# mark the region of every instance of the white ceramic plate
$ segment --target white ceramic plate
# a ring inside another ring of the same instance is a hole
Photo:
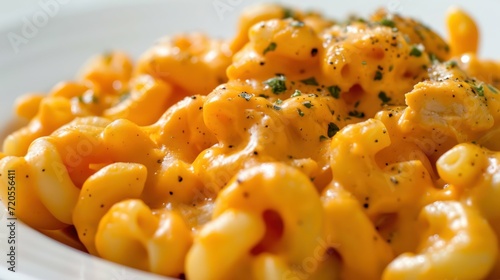
[[[60,3],[57,9],[48,12],[37,2],[31,1],[30,13],[0,21],[0,137],[10,129],[9,123],[12,119],[12,105],[16,97],[29,91],[46,92],[59,81],[73,78],[80,66],[92,55],[111,49],[121,49],[136,57],[147,49],[158,37],[179,32],[202,31],[218,37],[229,37],[236,29],[235,24],[239,13],[244,7],[256,3],[249,0],[230,0],[182,1],[178,0],[118,1],[105,2],[101,1],[52,0],[53,3]],[[11,273],[6,269],[7,231],[7,221],[3,208],[0,212],[0,279],[106,279],[127,280],[138,279],[149,280],[165,278],[117,265],[85,254],[54,241],[18,222],[16,235],[17,241],[17,273]],[[341,18],[353,11],[365,16],[379,6],[419,18],[444,36],[444,17],[446,9],[453,4],[459,4],[466,9],[478,20],[482,33],[482,55],[492,58],[500,58],[500,54],[493,51],[500,46],[500,37],[496,36],[496,11],[500,10],[500,2],[487,1],[414,1],[404,0],[382,1],[364,1],[358,0],[325,2],[315,1],[286,1],[286,3],[299,7],[317,9],[335,18]],[[43,23],[44,17],[40,13],[45,13],[47,21],[25,34],[26,20],[33,22],[36,17]],[[8,4],[4,0],[0,7],[0,18],[7,19],[8,9],[18,4]],[[13,34],[23,37],[22,43],[12,43]]]

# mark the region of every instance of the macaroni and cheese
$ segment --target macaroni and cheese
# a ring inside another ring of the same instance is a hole
[[[31,227],[83,251],[131,267],[171,277],[190,279],[499,279],[500,184],[500,63],[484,60],[477,56],[479,33],[474,21],[462,10],[452,9],[447,16],[448,37],[444,38],[415,19],[378,9],[367,19],[352,17],[340,23],[315,12],[307,12],[274,4],[263,4],[246,9],[241,15],[237,31],[233,39],[216,39],[200,33],[182,33],[162,39],[135,61],[120,50],[98,55],[89,61],[74,80],[57,83],[48,94],[28,94],[17,100],[16,114],[31,121],[5,139],[0,157],[0,176],[17,170],[17,217]],[[0,199],[7,201],[7,181],[0,179]]]

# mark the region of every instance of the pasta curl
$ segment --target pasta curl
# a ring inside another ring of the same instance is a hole
[[[300,264],[304,258],[312,254],[317,244],[316,238],[321,235],[323,216],[318,193],[307,177],[294,168],[278,163],[270,163],[246,169],[235,176],[217,198],[213,215],[213,221],[206,225],[195,240],[187,260],[187,276],[198,279],[203,276],[207,279],[223,279],[230,278],[231,272],[236,269],[247,269],[244,265],[261,253],[268,252],[283,258],[284,263],[293,264]],[[210,249],[220,237],[229,242],[214,255],[215,251]],[[243,244],[239,239],[240,235],[248,236]],[[240,225],[230,224],[232,220],[240,221]],[[292,209],[287,208],[291,204],[296,206]],[[215,265],[220,262],[226,265]],[[240,216],[241,220],[234,218]]]

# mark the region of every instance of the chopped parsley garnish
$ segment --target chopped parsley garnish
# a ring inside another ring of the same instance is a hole
[[[81,103],[89,104],[93,103],[96,104],[100,101],[99,100],[97,96],[92,94],[93,95],[84,95],[78,96],[78,101]]]
[[[349,111],[348,114],[349,116],[359,118],[364,118],[365,116],[364,112],[360,112],[356,110],[352,110],[354,111]]]
[[[429,53],[428,55],[430,60],[431,60],[432,64],[433,63],[439,62],[439,60],[437,56],[433,53]]]
[[[476,91],[477,91],[479,96],[484,96],[484,89],[482,85],[478,86],[475,86]]]
[[[475,80],[468,81],[466,80],[472,89],[473,92],[479,94],[477,95],[483,97],[484,95],[484,89],[482,83],[481,85],[477,85],[475,81]]]
[[[319,138],[320,143],[321,142],[325,140],[328,140],[329,138],[323,135],[322,134]]]
[[[290,26],[295,27],[303,27],[305,25],[304,22],[296,20],[292,21],[290,24]]]
[[[328,125],[328,129],[327,134],[329,138],[331,138],[340,130],[338,126],[335,123],[331,122]]]
[[[363,65],[367,65],[367,62],[366,61],[362,61],[361,64]]]
[[[387,96],[387,95],[384,91],[380,91],[382,92],[379,92],[378,97],[382,102],[382,104],[386,104],[391,101],[391,98]]]
[[[360,17],[361,18],[357,18],[356,21],[361,23],[365,23],[369,22],[365,19]]]
[[[385,18],[383,19],[379,22],[381,25],[393,28],[396,27],[396,26],[395,22],[389,19]]]
[[[271,51],[274,51],[276,49],[277,45],[275,42],[272,42],[264,49],[263,54],[264,56],[267,52]]]
[[[250,100],[253,96],[253,94],[250,94],[246,92],[241,92],[238,96],[245,99],[246,101],[250,101]]]
[[[297,108],[297,109],[299,116],[303,117],[304,116],[304,112],[299,108]]]
[[[259,97],[266,98],[266,99],[270,97],[269,96],[265,94],[259,94]]]
[[[416,46],[414,45],[410,51],[409,55],[411,56],[420,57],[422,55],[422,51]]]
[[[382,72],[378,70],[375,72],[374,79],[375,80],[382,80],[383,76]]]
[[[340,95],[341,90],[339,86],[335,85],[331,86],[330,86],[327,88],[330,94],[333,98],[337,99],[341,96]]]
[[[445,63],[447,67],[452,68],[457,67],[458,65],[458,64],[455,60],[451,60],[449,61],[448,61]]]
[[[295,92],[290,96],[293,97],[301,96],[301,91],[299,90],[295,90]]]
[[[278,99],[274,102],[279,105],[283,103],[284,102],[280,99]]]
[[[286,84],[285,81],[286,80],[284,75],[279,75],[277,76],[269,79],[263,82],[268,86],[269,86],[274,94],[278,94],[283,92],[287,90]]]
[[[495,87],[490,84],[487,84],[488,89],[495,94],[499,93],[498,92],[498,91]]]
[[[283,10],[284,14],[283,17],[284,19],[289,18],[294,18],[295,14],[294,11],[289,8],[284,8]]]
[[[301,104],[303,105],[307,108],[310,108],[314,105],[310,102],[312,101],[305,101]]]
[[[315,86],[319,85],[315,78],[316,77],[311,77],[303,80],[299,80],[304,84],[309,85],[315,85]]]

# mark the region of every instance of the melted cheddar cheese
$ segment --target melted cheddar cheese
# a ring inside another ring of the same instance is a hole
[[[181,34],[165,38],[144,53],[135,64],[125,53],[117,51],[96,56],[89,61],[74,80],[61,82],[46,94],[29,94],[18,99],[15,112],[30,123],[6,137],[0,157],[0,176],[14,169],[19,175],[17,216],[25,223],[72,246],[108,260],[157,274],[194,280],[203,279],[498,279],[500,275],[500,207],[500,96],[500,63],[480,59],[476,53],[479,35],[475,22],[463,10],[451,9],[447,17],[449,38],[445,39],[415,19],[378,9],[367,19],[352,17],[339,23],[320,14],[263,3],[243,11],[235,36],[225,41],[197,33]],[[7,201],[7,180],[0,180],[0,199]],[[67,236],[74,229],[78,236]]]

